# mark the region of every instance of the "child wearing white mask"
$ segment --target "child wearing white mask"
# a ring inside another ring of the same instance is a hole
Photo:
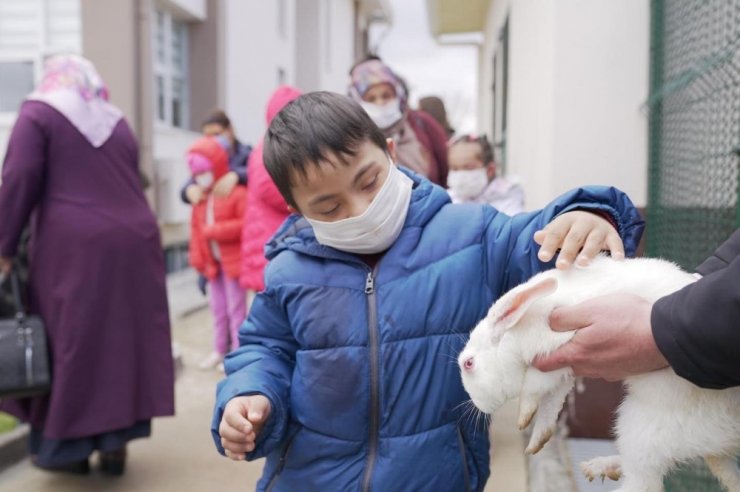
[[[194,142],[187,154],[187,162],[194,181],[205,193],[204,199],[192,206],[191,223],[191,235],[189,247],[189,260],[194,269],[206,278],[210,293],[210,302],[214,325],[214,350],[198,366],[204,370],[218,367],[227,353],[239,345],[238,330],[246,316],[246,296],[238,281],[241,270],[241,236],[247,193],[244,185],[236,185],[224,198],[213,193],[214,184],[229,172],[227,144],[222,137],[203,137]]]
[[[227,378],[219,384],[211,432],[218,450],[234,460],[267,458],[257,491],[334,490],[440,490],[449,491],[482,490],[489,475],[489,433],[474,419],[464,419],[466,395],[454,360],[466,342],[467,334],[502,293],[552,264],[559,247],[558,267],[586,263],[602,249],[609,249],[615,257],[633,254],[644,223],[627,197],[612,187],[589,187],[568,192],[541,211],[510,217],[485,204],[453,205],[444,189],[396,165],[395,143],[384,136],[360,105],[346,96],[321,91],[298,97],[274,117],[263,140],[265,167],[288,204],[295,210],[266,246],[265,290],[257,295],[248,318],[238,334],[242,345],[225,359]],[[612,217],[622,236],[607,220],[590,211],[601,211]]]
[[[507,215],[515,215],[524,211],[524,193],[521,185],[502,176],[497,176],[497,167],[494,161],[492,148],[486,136],[464,135],[455,139],[449,148],[448,159],[450,170],[448,177],[449,192],[453,203],[486,203],[491,205]]]

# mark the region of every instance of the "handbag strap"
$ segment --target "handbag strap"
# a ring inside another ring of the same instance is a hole
[[[20,281],[17,269],[14,265],[11,269],[10,274],[11,286],[16,312],[16,318],[20,320],[24,319],[26,315],[22,302],[20,285]]]

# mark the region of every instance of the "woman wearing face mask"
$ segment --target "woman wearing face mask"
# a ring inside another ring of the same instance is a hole
[[[450,172],[448,177],[449,193],[454,203],[487,203],[508,215],[514,215],[524,211],[524,192],[520,185],[505,178],[496,176],[496,165],[494,161],[492,147],[485,136],[464,135],[453,141],[449,149],[449,160]]]
[[[428,178],[433,182],[446,188],[447,182],[448,166],[446,145],[447,137],[445,131],[434,118],[424,112],[411,110],[408,106],[408,94],[404,81],[377,57],[371,57],[354,66],[350,72],[351,82],[348,94],[358,101],[386,137],[394,140],[398,157],[398,164],[406,167]]]

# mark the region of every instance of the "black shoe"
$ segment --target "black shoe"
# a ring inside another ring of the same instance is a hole
[[[114,476],[119,476],[123,475],[125,471],[126,455],[126,450],[125,448],[121,450],[110,452],[99,452],[100,463],[100,469],[104,474]]]
[[[39,464],[36,460],[32,460],[33,465],[45,471],[73,474],[78,475],[86,475],[90,473],[89,461],[87,459],[79,461],[73,462],[61,465],[48,466]]]

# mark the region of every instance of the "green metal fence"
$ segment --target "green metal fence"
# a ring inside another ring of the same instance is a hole
[[[647,247],[647,255],[668,258],[688,269],[693,269],[733,232],[740,224],[740,0],[651,0],[651,92],[647,105],[649,113],[649,181]],[[664,480],[666,492],[710,492],[723,490],[701,461],[683,465]]]
[[[740,0],[652,0],[651,24],[651,93],[647,104],[650,118],[647,251],[649,255],[668,258],[689,269],[694,268],[740,225],[740,181],[737,176],[740,165]]]

